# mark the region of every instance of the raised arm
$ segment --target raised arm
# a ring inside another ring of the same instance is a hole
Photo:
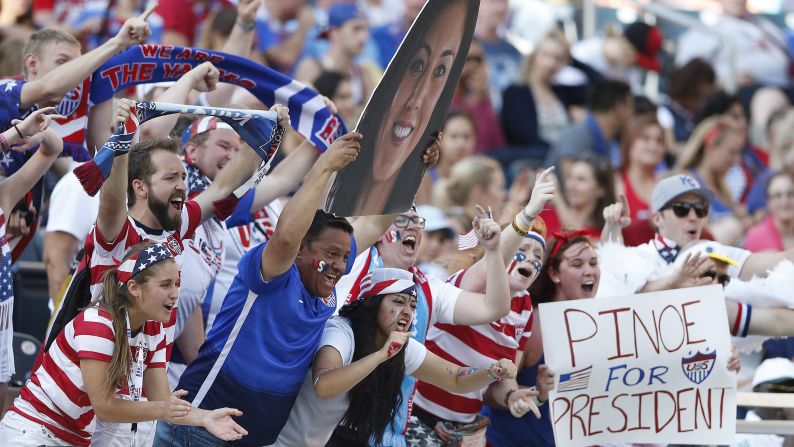
[[[12,127],[2,133],[4,138],[10,145],[22,145],[18,148],[23,151],[37,144],[41,144],[39,150],[14,174],[0,182],[0,206],[7,217],[11,214],[14,206],[42,177],[61,153],[63,146],[61,138],[52,130],[47,128],[52,119],[63,118],[59,115],[50,115],[55,110],[52,106],[34,112],[23,121],[16,120],[12,123],[17,127]]]
[[[244,183],[252,176],[262,160],[259,155],[246,145],[246,149],[240,151],[220,172],[209,187],[194,199],[199,204],[202,214],[201,219],[202,223],[216,214],[213,202],[223,199],[230,195],[233,191]],[[280,105],[275,105],[270,110],[278,113],[278,124],[288,129],[290,123],[288,109]]]
[[[25,83],[21,91],[20,102],[20,109],[25,109],[34,104],[46,102],[53,104],[58,104],[66,93],[73,89],[87,78],[112,56],[131,45],[143,43],[151,32],[146,20],[156,7],[154,2],[146,11],[139,16],[127,20],[118,34],[97,48],[52,70],[40,79]]]
[[[454,310],[454,324],[461,325],[467,325],[488,324],[509,314],[511,297],[504,262],[499,253],[500,239],[500,227],[496,222],[485,216],[485,211],[478,207],[479,216],[475,218],[474,228],[481,245],[485,246],[486,286],[485,294],[463,291],[458,297]]]
[[[360,149],[361,134],[353,132],[338,138],[318,160],[314,165],[302,186],[287,204],[280,217],[273,235],[263,250],[261,266],[263,280],[267,281],[287,271],[294,262],[302,240],[309,228],[316,210],[316,206],[324,192],[331,175],[346,166],[356,158]]]
[[[713,262],[706,256],[702,255],[698,252],[693,255],[688,253],[683,264],[676,269],[671,275],[654,280],[649,281],[637,292],[653,292],[686,287],[694,287],[709,284],[712,278],[707,277],[703,278],[703,274],[714,268]]]
[[[462,394],[483,388],[498,380],[515,378],[517,369],[514,363],[506,358],[492,364],[472,367],[459,366],[439,357],[428,350],[425,359],[420,366],[412,375],[418,379],[456,394]]]
[[[264,54],[267,62],[279,71],[288,71],[298,60],[304,48],[304,42],[309,31],[314,25],[314,21],[313,12],[307,4],[298,12],[298,28],[292,33],[282,42],[265,50]]]
[[[784,260],[788,260],[794,262],[794,249],[790,249],[782,252],[772,252],[754,253],[749,256],[742,266],[739,276],[739,279],[746,281],[750,280],[754,276],[766,277],[769,271],[773,269],[777,264]]]
[[[192,91],[208,92],[216,89],[220,74],[219,70],[210,62],[205,62],[192,69],[179,79],[156,99],[156,101],[179,104],[187,104]],[[150,120],[140,126],[139,132],[141,141],[146,141],[154,139],[167,137],[179,118],[180,114],[170,114]]]
[[[96,228],[107,243],[115,240],[122,228],[127,217],[128,160],[130,155],[126,154],[114,157],[111,173],[100,189],[99,206],[96,223]],[[112,121],[114,127],[126,121],[129,116],[134,105],[133,100],[121,99],[118,103],[116,113]]]
[[[631,224],[630,211],[629,205],[625,194],[620,194],[619,201],[606,207],[602,211],[605,223],[600,239],[603,244],[610,242],[622,245],[624,242],[622,234],[622,229]]]
[[[552,178],[554,169],[553,165],[537,175],[529,201],[514,219],[515,225],[511,224],[502,230],[501,235],[500,251],[502,259],[505,264],[509,263],[523,242],[523,237],[516,229],[528,224],[531,225],[549,201],[553,199],[556,185]],[[481,293],[486,289],[487,266],[485,258],[482,258],[468,269],[461,280],[460,288],[466,291]]]
[[[398,353],[408,341],[411,335],[409,332],[392,331],[381,349],[344,367],[342,357],[337,349],[328,345],[324,346],[317,352],[312,370],[313,376],[314,392],[320,398],[325,400],[334,398],[349,391],[376,369],[380,364],[386,361]]]

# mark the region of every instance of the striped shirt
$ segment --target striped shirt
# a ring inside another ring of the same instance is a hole
[[[176,253],[175,260],[181,269],[184,252],[183,241],[192,237],[201,222],[201,208],[197,202],[188,199],[182,208],[180,229],[173,232],[146,228],[129,216],[114,241],[108,242],[108,238],[104,237],[95,225],[89,234],[85,246],[85,257],[88,261],[91,277],[91,288],[92,299],[97,299],[101,296],[102,282],[105,272],[116,267],[118,263],[132,246],[144,242],[165,243]],[[176,310],[175,306],[170,320],[164,324],[168,346],[167,358],[170,358],[170,352],[175,336]]]
[[[438,323],[430,328],[424,345],[431,352],[453,363],[463,366],[481,366],[494,363],[503,358],[514,360],[517,350],[523,351],[531,332],[533,318],[531,297],[525,290],[513,296],[509,314],[494,323],[471,326]],[[483,406],[483,398],[486,388],[462,394],[452,393],[424,382],[418,382],[414,403],[424,410],[444,420],[467,423],[473,422]],[[450,277],[449,281],[458,288],[466,270],[461,270]]]
[[[82,447],[89,445],[94,428],[94,413],[88,396],[80,367],[81,359],[90,359],[109,363],[113,353],[115,339],[111,316],[107,311],[93,306],[82,312],[64,328],[48,351],[44,353],[41,365],[36,369],[10,409],[30,420],[43,425],[65,442]],[[132,358],[136,358],[138,343],[145,347],[144,368],[166,368],[166,343],[162,322],[147,321],[139,333],[129,339]],[[117,390],[123,394],[129,394],[124,390]]]

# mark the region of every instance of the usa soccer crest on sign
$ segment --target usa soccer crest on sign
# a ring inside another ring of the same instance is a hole
[[[690,357],[683,357],[681,362],[684,375],[692,382],[696,384],[699,384],[705,381],[709,376],[713,369],[716,358],[716,350],[712,352],[701,353],[699,350],[693,356],[690,352]]]

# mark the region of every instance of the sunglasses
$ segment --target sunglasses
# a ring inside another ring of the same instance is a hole
[[[421,229],[424,229],[426,224],[426,218],[419,216],[411,216],[403,214],[400,214],[395,218],[394,225],[399,228],[404,228],[408,226],[409,222],[411,222],[416,225]]]
[[[707,277],[713,280],[716,278],[718,282],[724,287],[728,285],[731,279],[729,275],[725,273],[718,273],[715,271],[707,271],[701,275],[702,279]]]
[[[671,209],[675,215],[680,218],[688,217],[690,210],[694,210],[697,217],[699,218],[703,218],[707,216],[709,212],[709,204],[705,202],[692,203],[684,202],[674,202],[663,208],[664,209]]]

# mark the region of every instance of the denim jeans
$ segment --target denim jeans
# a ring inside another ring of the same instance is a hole
[[[203,427],[180,425],[171,424],[161,420],[157,424],[153,447],[224,447],[237,445],[232,441],[224,441],[214,436]]]

